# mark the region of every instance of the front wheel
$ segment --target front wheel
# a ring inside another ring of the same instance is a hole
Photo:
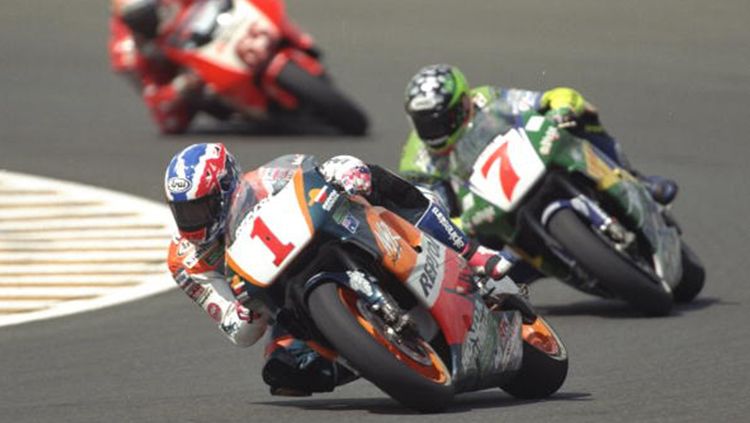
[[[520,369],[510,382],[500,386],[504,391],[517,398],[526,399],[538,399],[548,397],[557,391],[562,385],[566,378],[568,369],[568,357],[566,349],[552,328],[544,321],[542,317],[538,317],[532,325],[523,324],[523,352],[522,365]]]
[[[587,273],[597,279],[601,284],[636,308],[650,315],[659,316],[668,314],[672,308],[673,302],[672,294],[663,288],[657,279],[649,275],[624,255],[616,251],[592,230],[590,226],[584,223],[574,211],[569,209],[563,209],[556,212],[550,219],[548,223],[548,230],[552,235]]]
[[[682,278],[673,292],[675,301],[679,303],[687,303],[693,300],[700,292],[703,288],[705,280],[705,268],[696,253],[683,241],[681,245],[682,260],[683,266],[683,273]]]
[[[386,333],[386,326],[381,319],[369,311],[355,293],[332,282],[327,282],[318,286],[309,294],[308,305],[311,317],[322,334],[343,357],[365,378],[369,380],[397,401],[406,406],[422,412],[433,412],[442,410],[450,403],[454,395],[454,390],[450,373],[442,360],[427,342],[415,335],[409,339],[402,338],[396,343]]]
[[[364,135],[368,126],[367,116],[355,104],[340,92],[326,79],[312,75],[303,69],[293,61],[289,61],[280,72],[277,78],[277,83],[283,88],[299,99],[302,104],[309,106],[316,112],[320,113],[327,122],[338,128],[345,133],[351,135]]]

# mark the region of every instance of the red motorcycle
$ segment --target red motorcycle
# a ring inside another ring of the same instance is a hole
[[[558,335],[542,317],[523,316],[517,309],[483,298],[475,288],[472,271],[461,256],[386,209],[370,205],[363,197],[343,195],[323,179],[312,156],[288,155],[266,164],[257,184],[243,181],[233,198],[229,218],[226,258],[233,290],[268,308],[274,319],[324,357],[349,369],[353,374],[365,378],[405,406],[422,411],[438,411],[447,407],[456,394],[498,387],[518,398],[542,398],[557,392],[567,376],[568,354]],[[271,190],[261,181],[273,181],[273,192],[260,193]]]
[[[207,0],[194,3],[180,11],[173,28],[158,43],[170,59],[197,74],[205,82],[207,95],[226,108],[249,118],[266,118],[281,113],[311,112],[347,134],[358,135],[365,133],[368,125],[367,118],[360,108],[334,87],[318,57],[317,51],[311,48],[304,49],[289,39],[289,29],[294,26],[288,21],[283,0]]]

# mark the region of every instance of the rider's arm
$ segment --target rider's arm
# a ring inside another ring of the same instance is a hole
[[[399,174],[407,180],[421,188],[425,188],[428,197],[432,196],[431,200],[438,200],[449,212],[453,216],[460,214],[460,209],[458,205],[455,193],[449,182],[449,178],[444,173],[440,171],[435,159],[430,155],[424,144],[417,135],[416,132],[412,131],[403,149],[399,169]]]
[[[264,334],[268,325],[268,312],[264,308],[260,308],[252,310],[236,299],[223,274],[217,270],[209,270],[210,266],[206,267],[201,263],[188,270],[183,264],[185,257],[178,254],[179,242],[172,242],[169,253],[169,268],[178,287],[197,304],[217,323],[220,329],[234,344],[245,347],[255,344]]]

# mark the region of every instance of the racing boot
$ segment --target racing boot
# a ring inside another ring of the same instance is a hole
[[[303,342],[287,335],[271,341],[269,347],[271,351],[263,368],[262,375],[264,382],[269,385],[271,395],[278,396],[308,396],[318,392],[331,392],[336,386],[353,381],[357,377],[347,369],[322,357]]]
[[[638,175],[639,179],[649,192],[654,200],[660,204],[666,206],[672,203],[676,197],[679,189],[676,182],[667,178],[659,176],[650,176]]]

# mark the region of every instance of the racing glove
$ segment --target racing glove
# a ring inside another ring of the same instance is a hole
[[[483,246],[474,240],[470,240],[465,250],[462,254],[474,271],[481,275],[485,275],[495,280],[501,279],[505,276],[516,261],[515,257],[504,251],[498,251]]]

